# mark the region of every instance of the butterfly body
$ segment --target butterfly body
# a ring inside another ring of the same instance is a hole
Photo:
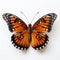
[[[32,25],[30,24],[29,23],[28,28],[29,40],[31,44],[31,38],[32,40],[31,36],[32,30]]]
[[[46,32],[50,32],[53,24],[57,16],[55,13],[50,13],[45,15],[39,19],[38,18],[37,22],[35,22],[33,26],[30,24],[27,26],[24,21],[21,21],[23,20],[18,17],[14,15],[9,13],[5,13],[4,15],[3,13],[3,17],[4,19],[7,23],[10,31],[13,32],[14,32],[14,33],[11,38],[12,44],[17,48],[21,49],[25,50],[23,49],[28,49],[30,45],[35,49],[40,49],[45,47],[49,40],[48,39],[48,34],[47,36]]]

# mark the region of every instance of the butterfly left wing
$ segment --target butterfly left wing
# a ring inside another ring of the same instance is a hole
[[[57,16],[55,13],[50,13],[46,15],[45,15],[38,20],[33,26],[32,29],[33,29],[32,36],[32,40],[31,44],[33,48],[38,49],[36,48],[40,49],[45,46],[46,46],[46,45],[49,40],[48,41],[48,37],[46,33],[46,32],[50,32],[53,24]]]
[[[15,15],[14,14],[6,13],[2,15],[3,19],[5,20],[8,25],[9,30],[12,32],[20,32],[28,28],[27,27],[27,26],[24,21],[21,20],[23,19],[21,19]]]
[[[28,49],[30,45],[29,36],[28,32],[21,31],[23,32],[16,33],[12,35],[11,39],[12,43],[16,48],[24,50],[24,49]]]
[[[26,49],[30,46],[29,35],[27,31],[27,27],[28,28],[26,24],[24,23],[26,22],[24,22],[18,17],[14,15],[9,13],[5,13],[4,15],[3,13],[3,17],[6,22],[8,25],[8,27],[11,32],[16,32],[12,35],[11,40],[13,45],[14,43],[14,46],[20,49],[25,49],[26,47]]]

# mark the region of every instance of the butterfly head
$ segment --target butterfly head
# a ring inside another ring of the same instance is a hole
[[[29,24],[28,26],[31,27],[33,25]]]

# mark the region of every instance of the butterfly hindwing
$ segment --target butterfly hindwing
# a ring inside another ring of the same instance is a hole
[[[29,34],[26,32],[19,32],[21,33],[17,33],[13,34],[13,36],[11,38],[12,43],[16,48],[23,49],[23,50],[28,48],[30,45],[29,36],[28,38]]]
[[[48,42],[49,41],[48,38],[47,34],[40,32],[33,32],[32,35],[32,40],[31,44],[33,48],[38,49],[40,49],[44,47],[44,45],[45,47]]]

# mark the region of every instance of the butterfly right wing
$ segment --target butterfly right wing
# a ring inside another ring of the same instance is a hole
[[[36,22],[35,23],[33,26],[33,30],[34,29],[40,32],[50,32],[52,28],[52,26],[57,17],[58,16],[54,13],[50,13],[48,14],[47,14],[42,17]]]
[[[30,46],[29,35],[27,31],[27,27],[28,28],[26,24],[18,17],[14,15],[9,13],[5,13],[4,15],[3,13],[3,19],[7,22],[9,29],[11,32],[16,32],[12,35],[11,40],[13,45],[14,43],[14,46],[20,49],[22,49],[26,48],[26,49]]]
[[[42,32],[36,32],[38,31],[32,33],[32,39],[31,46],[35,49],[39,49],[39,51],[42,47],[43,49],[47,44],[49,40],[48,41],[48,37],[47,34]]]
[[[42,47],[46,46],[46,44],[48,41],[48,37],[46,32],[50,32],[52,28],[52,26],[54,22],[56,19],[57,15],[54,13],[50,13],[48,14],[47,14],[42,17],[33,25],[32,30],[33,28],[32,36],[32,40],[31,44],[33,48],[37,49],[41,49]]]

